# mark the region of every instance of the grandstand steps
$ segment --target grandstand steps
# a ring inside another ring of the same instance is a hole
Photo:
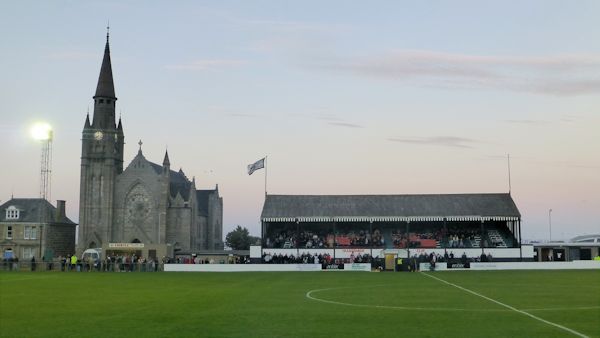
[[[473,241],[471,241],[471,244],[473,248],[480,248],[481,238],[479,235],[475,235]]]
[[[394,248],[394,246],[392,234],[392,229],[385,229],[387,230],[383,231],[383,236],[385,243],[385,248],[391,249],[389,248]]]
[[[492,244],[496,244],[493,246],[500,248],[507,248],[507,246],[502,236],[499,231],[495,229],[490,229],[492,230],[488,230],[488,236],[490,239]]]

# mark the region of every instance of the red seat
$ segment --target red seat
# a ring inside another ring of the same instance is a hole
[[[338,246],[349,246],[351,243],[351,239],[345,236],[337,236],[336,238],[336,242]]]
[[[423,248],[435,248],[437,245],[437,241],[434,239],[421,239],[420,241],[421,245],[419,245]]]

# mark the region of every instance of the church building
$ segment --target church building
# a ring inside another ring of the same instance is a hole
[[[223,201],[219,194],[218,185],[212,190],[197,190],[195,179],[189,179],[182,170],[172,171],[167,151],[161,164],[153,163],[144,156],[140,140],[138,153],[124,170],[123,164],[124,146],[124,133],[121,118],[116,123],[115,110],[117,98],[115,94],[111,64],[108,34],[94,101],[93,120],[87,115],[82,134],[82,140],[78,247],[80,252],[87,248],[102,248],[107,251],[132,249],[147,257],[170,256],[179,252],[196,252],[202,250],[223,250],[222,233]]]

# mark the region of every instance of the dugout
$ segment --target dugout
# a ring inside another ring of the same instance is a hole
[[[262,252],[298,256],[304,253],[329,255],[338,260],[353,260],[366,255],[383,259],[383,250],[396,249],[406,249],[406,258],[415,254],[452,251],[458,257],[465,251],[471,257],[492,253],[496,259],[520,260],[524,257],[521,248],[521,215],[510,194],[502,193],[483,194],[384,195],[267,195],[261,215]]]

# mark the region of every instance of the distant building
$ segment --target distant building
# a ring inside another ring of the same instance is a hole
[[[600,243],[600,234],[593,234],[591,235],[583,235],[572,238],[570,242],[573,243]]]
[[[76,224],[67,217],[65,211],[65,201],[57,200],[57,208],[44,199],[36,198],[12,198],[0,206],[0,250],[4,258],[17,257],[21,260],[28,260],[35,256],[38,261],[43,257],[48,258],[68,255],[75,253],[75,234]]]
[[[535,256],[535,261],[563,261],[586,260],[591,260],[600,255],[600,234],[593,234],[591,235],[584,235],[575,237],[568,241],[537,243],[534,244]]]
[[[137,155],[127,167],[123,170],[124,135],[121,119],[115,122],[115,109],[116,99],[113,81],[108,35],[104,55],[94,99],[94,112],[92,122],[87,115],[82,134],[80,189],[80,226],[78,244],[80,251],[88,248],[101,247],[107,251],[130,250],[146,257],[156,257],[173,254],[179,251],[213,250],[223,249],[222,230],[223,201],[219,194],[218,186],[209,190],[197,190],[195,179],[189,180],[182,170],[176,171],[171,170],[169,157],[166,151],[161,165],[151,162],[143,156],[141,140]]]

